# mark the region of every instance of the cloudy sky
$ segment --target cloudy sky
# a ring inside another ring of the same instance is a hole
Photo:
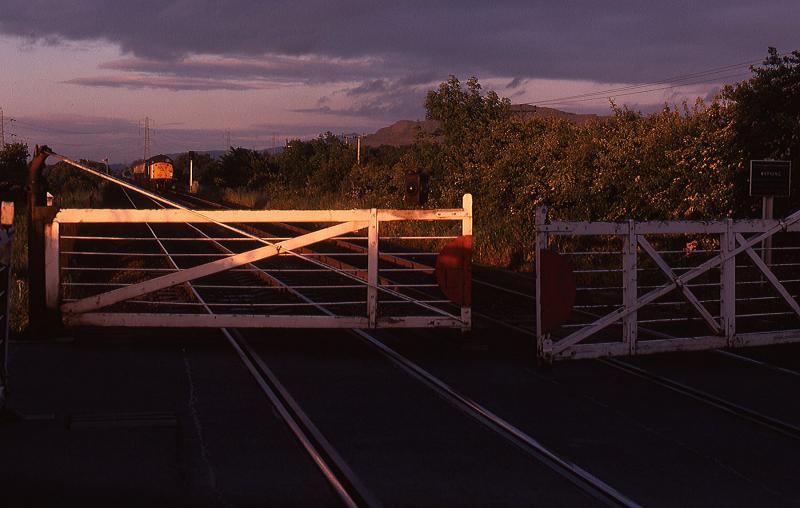
[[[371,132],[396,120],[424,118],[424,94],[453,73],[463,80],[472,75],[513,102],[545,105],[568,111],[607,113],[609,98],[647,112],[666,102],[712,96],[721,84],[747,78],[749,64],[760,62],[771,45],[785,53],[800,48],[800,3],[796,0],[617,1],[597,0],[394,1],[310,0],[275,1],[235,0],[3,0],[0,15],[0,105],[4,112],[6,141],[45,143],[70,156],[125,162],[141,156],[143,145],[140,125],[145,116],[153,120],[151,153],[226,148],[228,134],[233,145],[264,148],[290,137],[310,137],[322,132]]]

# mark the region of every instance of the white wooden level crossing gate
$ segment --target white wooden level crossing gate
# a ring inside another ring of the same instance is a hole
[[[554,250],[570,263],[576,282],[576,304],[568,321],[550,332],[542,329],[542,315],[548,312],[548,302],[542,296],[542,256],[537,255],[537,355],[547,361],[564,359],[647,354],[661,352],[765,345],[800,341],[800,211],[780,220],[764,220],[581,222],[546,220],[546,208],[537,212],[536,251]],[[762,248],[767,239],[772,239],[771,253]]]
[[[471,326],[471,311],[469,305],[462,305],[458,314],[450,313],[448,301],[412,296],[405,288],[433,288],[435,284],[388,283],[378,272],[392,270],[380,267],[380,227],[389,223],[450,221],[460,227],[460,236],[394,236],[393,239],[440,240],[472,235],[472,199],[468,194],[463,197],[461,208],[414,210],[382,209],[323,210],[193,210],[124,181],[98,172],[61,156],[56,156],[66,162],[172,208],[154,209],[61,209],[45,228],[45,302],[49,309],[60,313],[65,324],[98,326],[272,328],[392,328],[450,327],[468,330]],[[282,309],[279,313],[229,312],[202,313],[174,312],[175,307],[207,304],[194,302],[146,300],[168,290],[183,287],[197,288],[238,289],[236,285],[210,286],[205,282],[218,274],[237,272],[256,272],[260,279],[303,300],[298,303],[265,303],[259,302],[209,303],[210,307]],[[279,279],[263,262],[291,256],[313,266],[319,277],[335,275],[348,281],[351,285],[303,286],[316,289],[361,289],[365,295],[360,311],[343,315],[330,311],[329,307],[339,305],[353,306],[360,302],[314,301]],[[366,269],[354,273],[321,263],[305,248],[318,243],[341,238],[366,229]],[[105,260],[118,257],[148,259],[169,258],[170,266],[161,268],[150,266],[135,268],[136,281],[76,282],[77,272],[114,272],[125,267],[64,265],[64,260],[90,256]],[[149,252],[115,251],[119,246],[91,252],[71,250],[77,242],[129,242],[144,239],[157,243],[161,251]],[[115,224],[121,230],[128,226],[146,226],[152,235],[149,239],[121,236],[74,234],[78,225],[103,225]],[[271,223],[305,223],[307,232],[291,237],[273,237],[266,234],[254,234],[252,227]],[[165,243],[181,241],[198,242],[204,239],[219,248],[215,254],[207,252],[166,252]],[[161,238],[156,236],[152,226],[181,225],[201,234],[204,238]],[[109,290],[65,298],[65,288],[114,287]],[[257,247],[235,252],[221,244],[238,240],[256,243]],[[132,306],[164,304],[170,312],[131,311]],[[213,238],[200,230],[199,226],[210,226],[231,236]],[[192,266],[179,267],[173,260],[193,256],[203,261]],[[319,312],[306,314],[286,313],[287,307],[315,309]],[[406,271],[433,273],[431,268],[397,268]],[[412,311],[392,312],[387,308],[402,304]]]

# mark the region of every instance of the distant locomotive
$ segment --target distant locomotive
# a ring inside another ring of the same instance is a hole
[[[156,155],[133,167],[133,178],[139,185],[146,186],[158,189],[174,188],[174,171],[173,162],[171,158],[165,155]]]

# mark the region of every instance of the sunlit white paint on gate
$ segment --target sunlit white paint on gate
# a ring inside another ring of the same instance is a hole
[[[400,294],[404,299],[435,312],[439,316],[423,316],[379,317],[377,291],[382,291],[397,296],[398,291],[378,285],[378,226],[381,221],[415,220],[420,221],[460,221],[464,232],[472,233],[472,215],[471,196],[465,195],[461,209],[413,210],[266,210],[258,211],[228,210],[202,211],[174,209],[148,210],[127,210],[70,209],[58,211],[51,227],[46,256],[53,260],[46,276],[50,306],[58,307],[60,282],[58,264],[59,249],[58,234],[60,224],[101,223],[209,223],[218,224],[288,222],[342,222],[335,225],[262,247],[135,284],[60,305],[65,323],[76,325],[128,326],[289,327],[374,328],[416,327],[454,327],[468,330],[471,326],[470,307],[462,307],[460,318],[441,309]],[[368,229],[368,267],[365,285],[368,291],[367,315],[366,319],[332,316],[303,320],[306,316],[234,315],[216,315],[200,319],[196,314],[140,314],[97,312],[99,309],[143,295],[284,253],[292,252],[305,246],[364,229]]]

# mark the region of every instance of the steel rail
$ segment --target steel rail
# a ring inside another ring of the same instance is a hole
[[[768,416],[702,390],[697,389],[687,385],[615,358],[602,358],[595,360],[606,365],[657,384],[683,395],[707,404],[728,413],[792,438],[800,440],[800,427],[784,421]],[[659,338],[673,339],[677,338],[666,333],[646,328],[639,328],[643,331]],[[749,359],[736,354],[717,349],[712,351],[729,355],[743,359]],[[592,317],[598,317],[593,313],[582,311],[582,313]],[[753,361],[769,366],[763,362]],[[530,334],[535,337],[535,332]],[[777,367],[776,370],[783,370]]]
[[[719,409],[745,420],[755,423],[789,437],[800,440],[800,427],[750,409],[705,391],[694,388],[688,385],[620,360],[616,359],[604,358],[597,361],[616,369],[641,378]]]
[[[639,504],[579,466],[561,457],[521,430],[475,401],[463,395],[443,381],[399,353],[366,331],[359,329],[351,329],[352,333],[413,378],[419,381],[466,414],[518,447],[532,457],[569,481],[589,495],[610,506],[639,507]],[[320,307],[320,311],[329,315],[334,315],[327,309]],[[292,291],[300,298],[310,301],[301,293]]]
[[[278,381],[273,374],[255,353],[238,331],[221,328],[220,330],[290,430],[322,473],[343,504],[349,508],[356,508],[360,506],[377,507],[381,505],[365,487],[334,448],[321,433],[283,386]],[[160,241],[150,225],[145,224],[162,248],[170,263],[175,269],[179,269],[173,258]],[[191,283],[186,284],[200,303],[205,304],[204,300]],[[122,189],[131,204],[136,208],[132,198]],[[204,309],[210,314],[214,313],[207,304]]]
[[[597,359],[597,361],[618,369],[622,371],[659,384],[676,392],[692,398],[744,419],[761,425],[772,430],[795,439],[800,439],[800,427],[763,414],[722,398],[646,370],[632,365],[617,359]],[[491,321],[507,328],[532,337],[536,337],[536,332],[512,325],[496,318],[491,318]],[[752,363],[757,363],[784,373],[800,376],[800,372],[773,366],[753,359]],[[671,335],[641,327],[642,331],[661,338],[676,339]],[[749,361],[749,358],[720,350],[713,350]],[[597,319],[597,314],[584,311],[577,311]],[[473,312],[474,317],[487,318],[480,313]],[[582,327],[592,323],[584,323],[576,326]],[[575,327],[570,325],[566,327]]]
[[[800,427],[763,414],[714,395],[653,373],[646,370],[616,359],[598,359],[598,361],[617,368],[623,371],[657,383],[663,386],[713,406],[749,421],[757,423],[780,433],[796,439],[800,439]],[[733,353],[717,349],[715,352],[745,361],[751,362],[783,373],[795,376],[800,376],[800,371],[795,371]],[[515,331],[535,337],[535,332],[505,322],[505,321],[473,311],[474,316],[485,319],[490,317],[490,321]],[[484,285],[515,295],[535,300],[535,296],[523,293],[490,283]],[[750,314],[736,317],[757,317],[769,315],[786,315],[794,314],[790,312],[774,313]],[[641,328],[644,332],[654,334],[662,338],[676,338],[665,333]],[[715,286],[719,283],[698,284],[690,286]],[[670,320],[647,320],[638,323],[657,322],[664,322]],[[585,314],[598,317],[595,313],[583,312]],[[585,323],[578,326],[586,326],[592,323]],[[684,321],[683,317],[674,319]]]
[[[800,371],[795,370],[788,368],[779,366],[766,362],[744,355],[724,350],[716,349],[714,352],[721,355],[741,361],[752,364],[758,365],[762,367],[796,377],[800,377]]]

